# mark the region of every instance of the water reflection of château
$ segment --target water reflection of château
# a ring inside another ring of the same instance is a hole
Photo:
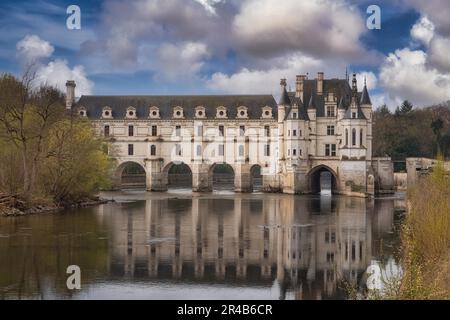
[[[109,274],[114,278],[150,279],[171,282],[217,284],[229,286],[247,286],[264,287],[279,286],[280,298],[311,299],[335,297],[342,279],[353,284],[357,284],[376,253],[374,235],[378,238],[391,231],[393,222],[394,200],[371,202],[361,198],[341,197],[302,197],[265,195],[260,197],[244,198],[239,197],[168,199],[146,200],[144,209],[141,204],[123,204],[126,214],[112,214],[111,227],[115,228],[110,244],[111,252],[109,264]],[[103,213],[107,215],[108,205]]]

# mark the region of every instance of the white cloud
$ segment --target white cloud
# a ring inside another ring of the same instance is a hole
[[[52,55],[54,51],[54,47],[47,41],[42,39],[36,35],[28,35],[18,42],[16,46],[18,56],[22,63],[27,64],[33,63],[33,67],[36,73],[35,86],[44,85],[50,85],[55,87],[65,93],[65,84],[67,80],[75,80],[77,86],[76,91],[77,96],[92,93],[93,84],[88,78],[83,66],[78,65],[70,68],[67,61],[58,59],[50,61],[46,64],[42,62],[45,59],[51,59]]]
[[[412,38],[422,43],[426,46],[428,46],[430,42],[434,35],[435,29],[435,27],[433,23],[425,16],[423,16],[414,24],[412,28],[410,33]]]
[[[430,44],[429,53],[429,62],[434,66],[442,70],[450,71],[450,39],[435,35]]]
[[[75,66],[72,70],[68,65],[67,61],[58,59],[50,62],[46,65],[41,66],[37,71],[36,75],[36,79],[39,84],[45,84],[53,86],[57,88],[63,92],[65,92],[65,84],[67,80],[74,80],[76,84],[76,95],[79,96],[84,95],[88,95],[92,93],[93,83],[88,79],[85,71],[83,66]]]
[[[42,40],[39,36],[35,35],[27,35],[21,40],[16,44],[17,55],[21,62],[27,64],[36,62],[44,58],[48,58],[54,53],[54,48],[48,41]]]
[[[450,20],[448,16],[449,6],[449,0],[403,0],[404,3],[409,7],[414,7],[417,11],[422,13],[428,17],[432,21],[436,28],[439,33],[446,35],[450,35]]]
[[[207,46],[203,43],[197,42],[185,42],[187,43],[174,44],[166,43],[161,46],[158,51],[158,65],[159,73],[168,80],[175,80],[181,77],[184,78],[189,78],[195,76],[200,71],[204,64],[204,60],[210,56]]]
[[[256,93],[263,93],[267,94],[271,93],[277,96],[279,93],[279,79],[283,78],[287,78],[293,90],[296,75],[310,73],[310,78],[314,78],[317,71],[326,71],[325,77],[335,77],[341,75],[342,78],[345,68],[345,64],[338,62],[329,63],[328,66],[321,60],[300,54],[294,54],[283,60],[285,64],[267,69],[254,69],[244,68],[233,74],[229,75],[222,73],[215,73],[207,82],[207,86],[211,89],[215,91],[227,93]],[[268,65],[274,65],[269,62]]]
[[[375,89],[377,87],[377,83],[378,81],[376,75],[372,72],[361,72],[356,74],[358,89],[361,92],[364,86],[364,82],[366,81],[368,91]]]
[[[239,13],[233,21],[234,34],[240,46],[252,55],[261,56],[274,56],[298,50],[317,57],[331,56],[363,59],[365,51],[358,38],[366,31],[364,22],[358,10],[351,6],[346,1],[316,0],[301,1],[297,0],[248,0],[243,3]]]
[[[427,66],[427,54],[420,50],[413,51],[407,48],[395,51],[388,56],[380,69],[379,78],[383,86],[391,99],[395,101],[407,99],[420,106],[428,105],[441,102],[450,99],[450,74],[446,73],[434,68]]]

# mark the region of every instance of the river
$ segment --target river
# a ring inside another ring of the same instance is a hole
[[[395,259],[398,245],[399,224],[403,215],[401,195],[370,200],[326,194],[314,196],[296,196],[280,194],[236,194],[224,191],[207,194],[193,194],[187,190],[173,190],[167,193],[121,192],[101,193],[103,197],[116,200],[110,203],[91,208],[75,209],[59,213],[0,219],[0,299],[343,299],[347,297],[346,283],[364,288],[367,268],[374,261],[385,263]],[[69,290],[66,284],[67,276],[66,270],[69,265],[78,265],[81,271],[81,290]]]

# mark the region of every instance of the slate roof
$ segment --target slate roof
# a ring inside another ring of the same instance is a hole
[[[184,119],[195,119],[195,108],[199,106],[204,106],[206,113],[206,119],[212,119],[216,117],[216,108],[220,106],[226,107],[228,119],[236,118],[237,114],[237,107],[245,105],[248,109],[248,119],[261,119],[263,107],[267,106],[271,107],[272,111],[273,119],[277,119],[277,104],[272,95],[203,95],[198,96],[82,96],[78,102],[76,107],[82,107],[86,108],[88,118],[93,119],[101,119],[103,107],[107,106],[112,109],[112,115],[114,119],[124,119],[128,107],[136,107],[137,119],[148,119],[149,115],[149,108],[156,105],[159,109],[161,119],[172,119],[174,106],[182,106],[184,114]]]
[[[367,88],[365,84],[362,92],[361,94],[361,98],[360,103],[362,105],[367,104],[371,104],[371,102],[369,94],[367,90]]]

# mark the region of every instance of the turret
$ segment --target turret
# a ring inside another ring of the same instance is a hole
[[[280,99],[278,103],[278,122],[280,123],[284,121],[286,114],[286,109],[291,106],[291,102],[288,94],[286,88],[287,82],[286,84],[286,79],[281,79],[280,83],[281,89],[281,94]]]
[[[371,117],[372,109],[372,105],[370,97],[368,92],[366,83],[366,79],[364,79],[364,87],[361,95],[360,104],[362,111],[367,119],[370,119]]]
[[[73,105],[75,101],[75,89],[76,85],[74,80],[68,80],[66,83],[66,109],[71,110]]]

